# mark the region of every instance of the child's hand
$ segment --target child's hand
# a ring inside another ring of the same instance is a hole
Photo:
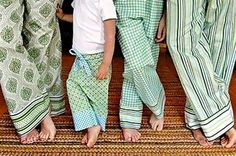
[[[164,14],[161,19],[160,23],[159,24],[158,30],[155,41],[158,43],[164,40],[166,36],[166,15]]]
[[[56,11],[56,15],[59,19],[63,20],[64,15],[65,15],[62,9],[58,7]]]
[[[98,71],[96,75],[96,79],[99,80],[107,79],[108,78],[109,66],[108,64],[102,63],[100,66]]]

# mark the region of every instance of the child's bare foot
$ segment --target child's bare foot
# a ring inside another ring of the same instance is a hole
[[[232,128],[227,132],[225,134],[221,139],[221,144],[223,147],[230,148],[236,143],[236,130],[233,128]]]
[[[87,143],[87,147],[91,148],[92,147],[93,147],[96,142],[101,129],[101,126],[99,125],[95,125],[97,126],[94,126],[90,128],[88,128],[88,130],[87,137],[88,135],[87,139],[88,139]]]
[[[21,136],[20,138],[20,142],[23,144],[31,144],[37,141],[38,141],[39,137],[39,134],[37,130],[35,129],[33,130],[26,135],[25,136]]]
[[[198,143],[204,147],[208,147],[212,146],[214,142],[212,141],[213,142],[209,142],[200,129],[195,129],[197,130],[192,130],[193,136]]]
[[[88,142],[88,133],[86,133],[81,141],[81,144],[87,144]]]
[[[139,130],[133,129],[124,128],[123,131],[124,138],[126,142],[136,142],[140,139],[141,135],[138,131]]]
[[[48,114],[41,123],[41,131],[39,135],[41,140],[44,141],[48,141],[46,140],[52,141],[54,140],[56,133],[56,129],[54,124],[49,114]]]
[[[155,114],[152,114],[150,118],[150,121],[149,121],[153,130],[155,131],[158,130],[156,131],[161,131],[163,129],[164,119],[165,118],[162,118],[158,119]]]

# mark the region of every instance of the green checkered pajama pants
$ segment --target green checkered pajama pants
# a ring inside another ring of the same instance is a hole
[[[122,96],[120,102],[120,124],[122,128],[129,128],[138,129],[141,127],[141,123],[143,107],[143,103],[147,105],[147,106],[158,118],[162,118],[164,114],[163,112],[164,110],[165,96],[164,89],[160,81],[156,71],[156,67],[159,54],[159,45],[154,42],[154,40],[160,19],[162,15],[163,7],[163,0],[129,0],[131,1],[116,0],[116,5],[118,16],[118,20],[117,25],[119,32],[118,37],[121,47],[122,52],[125,58],[124,69],[123,77],[124,77],[122,89]]]
[[[234,121],[230,98],[228,91],[231,78],[236,57],[236,1],[234,0],[180,0],[168,0],[168,21],[167,25],[168,29],[168,44],[171,55],[179,76],[187,97],[187,101],[185,109],[186,126],[191,129],[202,129],[208,140],[213,140],[225,133],[234,126]]]
[[[82,63],[76,61],[81,61],[81,58],[76,58],[71,70],[69,76],[67,80],[67,91],[71,110],[74,123],[75,130],[80,131],[92,127],[96,125],[100,125],[102,130],[105,131],[106,122],[108,111],[108,90],[109,84],[111,77],[111,68],[107,79],[101,80],[96,80],[96,74],[101,63],[103,59],[103,53],[96,54],[82,55],[83,59],[88,66],[91,72],[90,76],[83,67],[77,65]]]
[[[5,98],[12,121],[19,135],[25,135],[35,128],[44,118],[50,111],[52,115],[57,115],[63,113],[65,109],[64,106],[63,95],[64,95],[61,77],[61,48],[59,28],[55,14],[57,4],[56,0],[47,1],[47,0],[28,1],[24,0],[1,0],[0,5],[0,81],[3,94]]]

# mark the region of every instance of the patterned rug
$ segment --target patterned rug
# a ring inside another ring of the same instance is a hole
[[[166,53],[159,59],[163,61],[159,63],[158,73],[165,88],[167,99],[165,107],[165,123],[163,131],[159,132],[151,130],[148,121],[151,113],[146,107],[144,110],[141,132],[142,136],[138,143],[127,143],[123,140],[118,118],[119,104],[122,82],[123,60],[121,57],[114,58],[113,65],[113,74],[112,81],[110,85],[109,100],[109,114],[107,124],[107,132],[100,134],[98,141],[94,148],[88,149],[85,145],[81,145],[80,142],[83,136],[81,132],[75,132],[73,129],[72,119],[67,100],[67,110],[65,114],[54,118],[53,119],[58,130],[55,142],[40,143],[29,145],[21,145],[16,136],[14,128],[8,115],[6,114],[0,118],[0,155],[13,156],[29,156],[33,155],[40,156],[73,156],[77,155],[86,156],[90,156],[94,155],[98,156],[102,156],[106,155],[111,156],[127,156],[131,155],[140,156],[173,155],[173,156],[184,155],[197,155],[195,156],[204,155],[236,155],[236,148],[226,149],[222,148],[217,140],[212,148],[204,148],[197,144],[193,138],[189,130],[186,129],[184,125],[184,112],[183,114],[185,100],[185,96],[178,78],[175,72],[169,68],[168,61],[165,64],[166,57]],[[73,61],[73,57],[64,54],[63,59],[63,78],[66,79],[70,68]],[[3,98],[1,95],[0,101],[4,103]]]

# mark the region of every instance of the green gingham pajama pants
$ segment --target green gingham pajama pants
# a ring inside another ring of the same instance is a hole
[[[61,72],[61,46],[59,28],[55,14],[57,4],[56,0],[47,1],[47,0],[28,1],[24,0],[1,0],[0,5],[0,81],[3,94],[5,98],[12,121],[19,135],[23,135],[27,134],[37,126],[44,118],[49,113],[56,115],[63,113],[65,109],[63,97],[64,95],[62,81],[60,76]]]
[[[116,0],[115,3],[117,11],[118,17],[117,25],[119,32],[118,37],[121,47],[122,52],[125,58],[124,69],[123,77],[124,77],[122,89],[122,95],[120,103],[120,124],[122,128],[131,128],[138,129],[141,127],[141,123],[143,107],[143,103],[147,105],[147,106],[158,118],[162,118],[164,114],[163,112],[164,110],[165,96],[164,89],[160,81],[156,71],[157,62],[159,54],[159,45],[155,43],[154,39],[156,35],[158,24],[162,15],[163,9],[163,0],[126,0],[128,1],[120,0]]]
[[[75,130],[80,131],[92,127],[96,125],[100,125],[102,130],[105,131],[106,122],[108,111],[108,90],[109,84],[111,77],[111,67],[109,73],[108,78],[103,80],[96,80],[96,76],[99,67],[102,62],[103,58],[103,53],[97,53],[99,54],[94,54],[82,55],[83,59],[77,56],[70,72],[69,76],[67,80],[67,91],[71,110],[74,123]],[[89,70],[91,71],[91,75],[88,74],[84,68],[78,65],[85,62],[88,66]]]
[[[168,21],[167,25],[168,29],[168,46],[182,84],[187,96],[187,100],[185,112],[186,126],[191,129],[202,129],[207,139],[211,141],[224,134],[234,125],[234,121],[230,98],[228,91],[231,78],[236,57],[236,1],[232,0],[168,0]]]

